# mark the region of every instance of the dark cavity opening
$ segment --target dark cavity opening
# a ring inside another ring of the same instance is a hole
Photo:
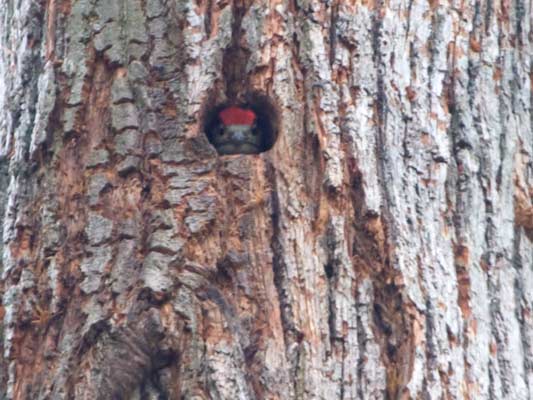
[[[246,100],[242,102],[233,102],[229,101],[205,107],[203,118],[202,117],[204,131],[209,141],[215,148],[220,155],[243,154],[257,154],[270,150],[274,145],[278,137],[279,123],[279,114],[274,102],[267,96],[262,94],[255,93],[245,96]],[[243,136],[240,134],[233,136],[233,131],[229,131],[218,114],[231,107],[237,107],[241,109],[254,111],[255,117],[255,122],[249,131],[245,130],[243,133],[244,137],[243,141],[250,139],[253,143],[250,145],[237,142]]]

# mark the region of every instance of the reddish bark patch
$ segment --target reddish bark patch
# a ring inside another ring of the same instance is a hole
[[[525,195],[516,195],[515,198],[515,221],[516,225],[523,228],[526,234],[531,241],[533,241],[533,205],[531,204],[531,200],[527,199]]]

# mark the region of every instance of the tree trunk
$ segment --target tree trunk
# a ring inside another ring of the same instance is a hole
[[[3,320],[0,386],[6,399],[345,399],[501,399],[528,400],[533,398],[533,98],[533,8],[527,1],[417,2],[374,2],[299,0],[274,1],[226,0],[0,0],[0,212]],[[276,129],[274,148],[260,154],[219,156],[204,133],[209,112],[221,104],[239,104],[261,98]]]

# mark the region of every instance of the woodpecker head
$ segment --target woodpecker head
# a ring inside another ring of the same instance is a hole
[[[253,110],[232,106],[224,109],[218,113],[219,124],[215,128],[213,132],[212,142],[215,146],[220,154],[255,154],[261,152],[261,136],[257,127],[256,115]]]

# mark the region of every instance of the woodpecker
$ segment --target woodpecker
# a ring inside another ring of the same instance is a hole
[[[218,114],[219,123],[214,130],[212,136],[212,142],[217,149],[218,153],[223,155],[240,154],[255,154],[261,152],[261,136],[257,125],[256,116],[253,110],[232,106],[222,110]]]

